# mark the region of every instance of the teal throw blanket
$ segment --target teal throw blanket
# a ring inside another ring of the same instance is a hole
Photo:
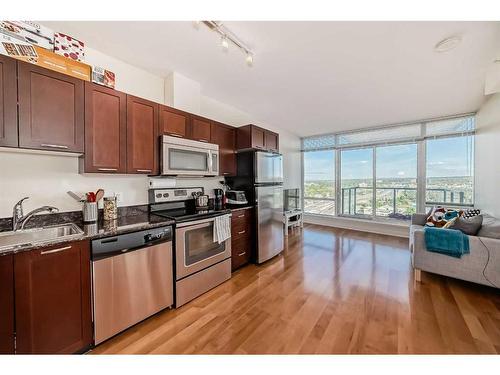
[[[470,251],[469,246],[469,239],[467,235],[458,230],[428,227],[424,227],[426,250],[458,258],[465,254],[469,254]]]

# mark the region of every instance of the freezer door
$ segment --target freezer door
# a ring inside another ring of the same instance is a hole
[[[257,256],[257,263],[263,263],[283,251],[284,245],[283,216],[283,191],[282,186],[262,186],[256,187],[257,208],[257,233],[258,237]]]
[[[273,177],[273,182],[278,183],[282,183],[283,181],[283,158],[281,154],[274,154],[273,161],[273,173],[274,179]]]
[[[265,152],[256,152],[255,155],[256,168],[255,179],[255,183],[259,184],[268,183],[283,183],[283,176],[282,155],[280,154]]]
[[[256,152],[255,155],[256,170],[255,171],[255,183],[274,183],[274,160],[273,156],[274,154],[266,152]]]

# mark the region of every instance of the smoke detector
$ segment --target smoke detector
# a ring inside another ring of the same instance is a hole
[[[447,52],[455,48],[461,41],[461,37],[459,36],[454,36],[443,39],[434,46],[434,51],[437,52],[441,53],[443,52]]]

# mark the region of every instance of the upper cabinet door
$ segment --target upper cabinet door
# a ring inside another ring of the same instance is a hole
[[[190,138],[197,141],[210,142],[211,136],[211,121],[207,119],[201,117],[195,116],[191,116],[191,131]]]
[[[0,146],[18,147],[17,103],[16,61],[15,60],[6,56],[0,55]]]
[[[279,150],[279,137],[277,133],[274,133],[269,131],[265,131],[265,148],[270,151],[278,152]]]
[[[236,175],[236,168],[237,170],[235,148],[236,150],[236,129],[232,127],[214,122],[212,123],[211,136],[211,142],[219,145],[219,154],[220,158],[219,169],[220,170],[219,174],[225,176],[231,176]]]
[[[132,96],[127,95],[127,173],[158,174],[158,104],[147,100]]]
[[[117,91],[112,89],[87,82],[85,85],[85,172],[118,173],[126,173],[127,150],[126,135],[126,94]]]
[[[265,149],[265,131],[262,129],[252,126],[251,133],[251,142],[252,148],[261,149]]]
[[[82,80],[36,66],[28,63],[18,62],[19,117],[19,146],[27,148],[76,152],[83,152],[84,148],[84,84]]]
[[[161,134],[165,134],[184,138],[188,137],[189,129],[189,114],[179,110],[169,107],[160,104],[159,109],[160,113],[159,124],[159,130]]]

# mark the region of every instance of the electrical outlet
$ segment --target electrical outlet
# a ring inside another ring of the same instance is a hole
[[[123,200],[123,193],[121,192],[116,192],[115,194],[117,201],[117,203],[121,203]]]

